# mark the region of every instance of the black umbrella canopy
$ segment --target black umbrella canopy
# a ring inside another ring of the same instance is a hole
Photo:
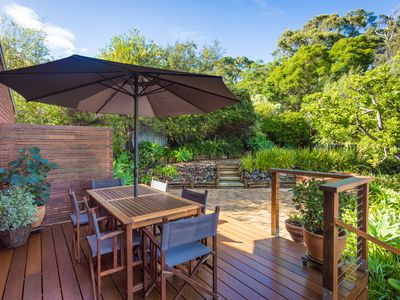
[[[149,116],[167,116],[187,114],[201,114],[210,112],[239,102],[224,84],[221,77],[215,76],[182,72],[132,65],[91,58],[78,55],[74,55],[66,58],[43,64],[25,68],[0,72],[0,81],[20,94],[28,101],[34,101],[98,113],[108,113],[134,115],[134,196],[138,196],[138,165],[137,120],[138,115]]]
[[[149,116],[166,116],[186,114],[198,114],[207,113],[223,107],[237,103],[238,101],[225,85],[221,77],[151,68],[96,59],[77,55],[74,55],[66,58],[43,64],[25,68],[7,71],[0,73],[0,82],[8,86],[19,93],[28,101],[34,101],[68,107],[80,110],[98,113],[134,114],[133,96],[138,95],[138,115]],[[139,92],[135,93],[135,80]]]

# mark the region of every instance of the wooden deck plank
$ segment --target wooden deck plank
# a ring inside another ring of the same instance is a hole
[[[75,259],[72,259],[73,266],[76,274],[77,279],[82,296],[83,300],[89,300],[93,299],[92,287],[91,282],[88,263],[84,256],[81,250],[81,262],[79,263],[76,262]],[[68,223],[64,223],[62,226],[63,232],[65,236],[67,243],[68,248],[71,258],[74,258],[74,250],[71,241],[73,237],[73,230],[72,226]],[[85,233],[82,229],[82,243],[85,243]]]
[[[26,300],[38,300],[42,299],[42,275],[41,258],[42,260],[41,251],[41,237],[40,233],[35,233],[30,235],[29,241],[27,259],[26,264],[25,277],[23,299]]]
[[[218,293],[222,299],[320,299],[322,291],[321,282],[321,273],[314,269],[302,266],[300,257],[304,251],[304,246],[283,238],[277,239],[269,236],[269,234],[250,227],[240,222],[221,216],[219,230],[218,257]],[[75,299],[93,299],[88,262],[90,251],[86,241],[82,240],[82,252],[80,265],[74,261],[72,243],[72,227],[68,224],[48,226],[42,233],[32,234],[27,245],[14,250],[0,249],[0,293],[4,293],[3,299],[42,299]],[[102,300],[125,300],[125,272],[119,272],[103,278]],[[184,290],[182,299],[191,300],[211,299],[209,295],[195,290],[188,285]],[[169,277],[167,287],[168,299],[173,297],[183,283],[179,278]],[[208,267],[204,267],[194,279],[212,287],[212,273]],[[348,281],[347,288],[341,288],[341,296],[358,294],[358,290],[354,288],[353,293],[348,289],[354,285]],[[148,300],[159,300],[159,293],[155,290],[149,295]],[[141,281],[141,272],[137,270],[133,272],[135,282]],[[104,256],[104,265],[109,266],[112,261],[112,256]],[[134,300],[143,299],[143,292],[134,293]],[[356,274],[355,279],[364,284],[367,277],[361,277]]]
[[[52,232],[51,227],[48,227],[41,233],[42,237],[42,255],[45,259],[42,260],[42,265],[43,271],[42,277],[43,287],[43,300],[57,300],[62,299],[62,295],[59,276],[56,256],[54,246],[53,236]]]
[[[12,249],[1,249],[0,254],[0,299],[2,299],[4,292],[9,271],[9,270],[11,263],[14,250]]]
[[[80,291],[72,261],[71,257],[68,250],[65,239],[63,234],[61,225],[54,225],[52,227],[54,242],[56,253],[57,261],[59,269],[58,270],[62,289],[63,299],[81,299],[82,296]]]
[[[22,298],[24,279],[26,258],[28,245],[26,244],[22,246],[15,249],[11,264],[3,297],[3,300],[13,300]]]

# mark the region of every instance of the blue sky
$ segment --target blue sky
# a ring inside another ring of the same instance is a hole
[[[276,46],[278,37],[284,30],[300,28],[306,21],[319,14],[337,13],[342,14],[350,10],[361,8],[379,13],[390,14],[395,8],[400,6],[400,0],[372,0],[368,1],[350,0],[280,0],[202,0],[196,1],[150,0],[144,1],[132,0],[128,1],[50,0],[24,0],[14,1],[0,0],[0,12],[12,17],[25,27],[44,28],[48,33],[48,44],[55,59],[75,53],[94,57],[98,52],[113,36],[124,33],[133,28],[137,29],[147,37],[159,43],[166,44],[179,40],[193,40],[201,44],[208,44],[216,40],[220,41],[227,55],[236,56],[243,55],[253,59],[273,60],[271,54]]]

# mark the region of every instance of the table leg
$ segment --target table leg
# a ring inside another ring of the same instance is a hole
[[[132,236],[132,224],[127,224],[126,227],[126,257],[126,270],[127,290],[127,300],[133,300],[133,265],[132,267],[133,261],[133,257]]]

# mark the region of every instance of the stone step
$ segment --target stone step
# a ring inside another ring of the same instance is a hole
[[[222,170],[224,171],[219,171],[217,172],[220,177],[221,175],[224,176],[224,175],[229,176],[238,176],[239,174],[239,172],[234,170]]]
[[[220,182],[219,185],[219,187],[244,187],[244,184],[240,182]]]
[[[220,181],[236,181],[240,182],[241,179],[240,176],[219,176]]]
[[[217,168],[219,170],[233,169],[237,170],[241,167],[239,165],[233,164],[228,164],[230,165],[226,164],[228,165],[218,165]]]

